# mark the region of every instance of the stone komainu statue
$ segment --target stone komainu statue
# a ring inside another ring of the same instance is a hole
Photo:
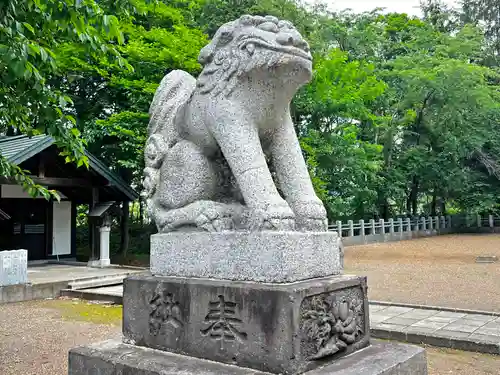
[[[208,45],[201,50],[198,61],[204,66],[198,80],[183,71],[172,71],[164,77],[154,97],[150,110],[149,136],[145,150],[144,186],[150,212],[161,232],[180,230],[197,230],[218,231],[243,229],[256,230],[282,230],[323,231],[327,229],[326,211],[314,191],[290,116],[290,102],[299,88],[311,80],[312,72],[312,59],[308,44],[290,22],[270,16],[264,17],[246,15],[222,26]]]

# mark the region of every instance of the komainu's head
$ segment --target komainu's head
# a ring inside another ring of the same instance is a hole
[[[308,44],[290,21],[281,21],[272,16],[255,16],[245,15],[236,20],[228,23],[219,28],[211,42],[201,50],[198,60],[204,68],[198,80],[198,87],[202,93],[207,93],[228,95],[238,83],[239,78],[257,70],[264,73],[268,71],[270,75],[283,74],[282,80],[296,80],[298,85],[306,83],[310,80],[312,72],[312,58]]]

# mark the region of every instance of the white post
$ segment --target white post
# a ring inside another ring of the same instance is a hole
[[[451,229],[452,227],[452,220],[451,216],[447,216],[447,227]]]
[[[348,236],[350,237],[354,237],[354,227],[353,220],[348,220],[349,229]]]
[[[404,228],[403,227],[403,222],[402,218],[398,218],[399,235],[399,238],[402,239],[403,235]]]
[[[106,267],[110,266],[109,244],[110,236],[110,229],[111,229],[109,225],[103,225],[98,228],[99,230],[99,237],[100,255],[98,260],[93,260],[89,261],[88,266],[91,267]]]
[[[481,215],[478,214],[476,218],[476,223],[478,228],[481,228],[482,226],[482,220]]]
[[[365,243],[365,223],[363,219],[361,219],[360,221],[359,219],[360,231],[360,235],[362,239],[362,242]]]
[[[371,228],[370,233],[371,235],[375,235],[376,234],[376,230],[375,223],[374,219],[370,219],[370,226]]]
[[[100,257],[99,262],[101,267],[109,266],[110,264],[109,246],[110,238],[110,226],[104,225],[100,227],[99,226],[100,240]]]
[[[429,229],[432,233],[433,229],[433,218],[431,217],[428,218],[429,224]]]
[[[440,227],[439,224],[439,218],[440,217],[436,216],[434,218],[435,223],[434,227],[438,232]]]
[[[408,233],[408,237],[406,237],[406,239],[410,238],[410,240],[413,236],[412,233],[411,220],[410,218],[406,218],[406,222],[407,230],[409,234]]]
[[[342,238],[342,222],[340,221],[338,221],[336,222],[337,226],[337,230],[339,238]]]
[[[441,216],[440,219],[441,223],[440,221],[440,228],[445,229],[446,227],[446,220],[444,216]]]
[[[380,219],[379,221],[380,229],[380,234],[385,235],[385,223],[384,219]]]
[[[427,230],[426,219],[425,217],[420,218],[422,219],[422,230],[425,231]]]
[[[494,226],[494,219],[493,215],[489,215],[489,224],[490,228],[493,228]]]

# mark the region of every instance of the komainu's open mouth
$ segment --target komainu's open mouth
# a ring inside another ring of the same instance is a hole
[[[246,39],[240,43],[240,49],[246,49],[252,55],[257,45],[265,49],[284,53],[295,56],[300,57],[307,60],[312,61],[311,53],[300,48],[292,46],[285,46],[275,43],[270,43],[269,41],[259,38],[255,37],[251,37]]]

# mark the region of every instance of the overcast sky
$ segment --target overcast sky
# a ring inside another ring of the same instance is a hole
[[[357,12],[369,11],[379,7],[387,8],[387,11],[396,12],[402,12],[414,15],[419,15],[419,8],[420,0],[323,0],[321,2],[330,4],[332,10],[340,10],[350,8],[354,11]],[[456,2],[453,0],[445,0],[445,2],[451,4]],[[307,0],[308,2],[313,3],[318,0]]]

